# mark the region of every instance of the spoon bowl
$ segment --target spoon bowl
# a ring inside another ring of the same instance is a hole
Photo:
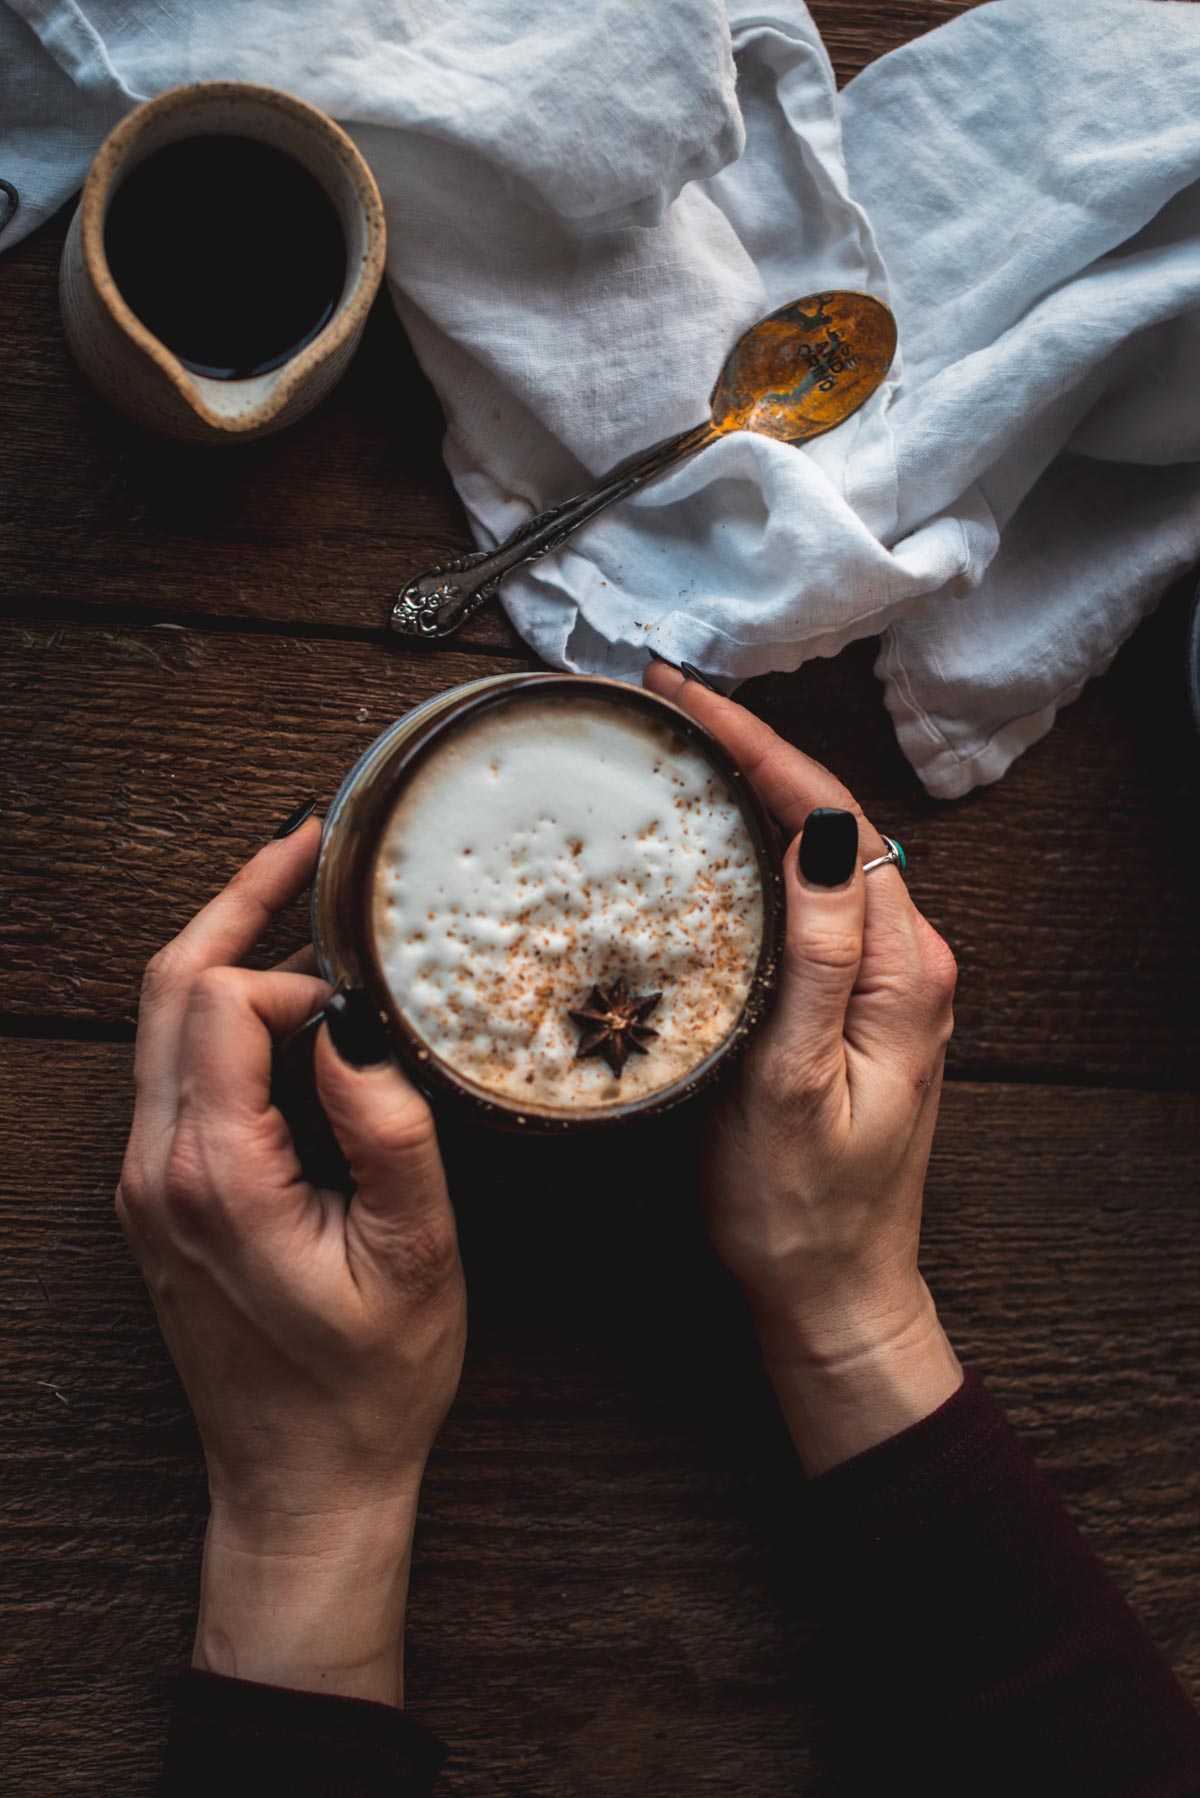
[[[492,595],[508,571],[555,550],[597,513],[729,432],[743,430],[784,442],[801,443],[829,431],[857,411],[881,385],[891,366],[897,343],[896,321],[885,303],[866,293],[836,290],[793,301],[752,326],[733,346],[719,375],[707,420],[663,441],[615,469],[588,490],[534,516],[495,549],[468,554],[418,576],[405,587],[391,610],[391,628],[404,635],[437,641],[454,633]]]
[[[845,292],[792,302],[752,326],[736,343],[725,362],[711,398],[712,423],[719,433],[742,429],[784,442],[799,443],[829,431],[853,413],[878,389],[893,361],[897,339],[895,316],[885,304],[871,295]]]

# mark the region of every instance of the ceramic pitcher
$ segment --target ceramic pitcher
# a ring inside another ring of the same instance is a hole
[[[60,300],[68,342],[83,371],[106,398],[138,423],[164,436],[197,442],[233,443],[278,430],[310,410],[335,384],[352,356],[384,271],[385,223],[379,193],[369,168],[347,135],[318,109],[284,92],[248,83],[210,82],[174,89],[137,108],[116,127],[100,149],[90,171],[64,247],[60,273]],[[133,314],[114,282],[105,256],[104,227],[109,202],[126,175],[151,153],[182,139],[206,134],[242,136],[263,141],[300,162],[322,186],[336,209],[346,243],[346,276],[335,313],[317,335],[278,368],[243,379],[216,379],[190,371]]]

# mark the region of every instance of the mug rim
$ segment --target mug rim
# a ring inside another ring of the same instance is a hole
[[[111,130],[95,155],[82,189],[79,212],[81,250],[86,271],[106,312],[134,345],[156,365],[189,407],[211,428],[234,436],[258,431],[280,412],[310,375],[360,329],[379,289],[386,258],[386,222],[378,186],[367,162],[346,132],[321,109],[284,90],[255,83],[235,81],[206,81],[176,85],[136,107]],[[365,223],[366,253],[356,285],[347,301],[282,370],[279,381],[259,403],[233,417],[213,410],[180,360],[143,324],[126,302],[111,272],[104,247],[104,210],[114,174],[149,123],[179,107],[184,97],[201,105],[239,99],[252,100],[313,128],[347,169],[359,192]]]
[[[348,946],[349,977],[365,989],[386,1023],[401,1064],[429,1095],[448,1099],[487,1122],[524,1133],[551,1133],[600,1128],[657,1115],[680,1105],[723,1073],[768,1014],[787,925],[779,831],[759,794],[717,737],[670,701],[610,677],[530,671],[484,686],[466,682],[461,703],[435,709],[393,747],[351,806],[349,851],[340,882],[347,896],[355,941]],[[713,767],[736,802],[755,850],[762,897],[762,936],[748,991],[730,1033],[694,1068],[671,1083],[641,1097],[603,1107],[524,1105],[468,1079],[436,1054],[404,1017],[383,971],[374,932],[374,876],[381,838],[401,791],[441,743],[463,725],[534,691],[545,698],[580,698],[581,688],[596,691],[678,731]],[[317,919],[318,892],[314,886],[314,938],[329,945],[328,917]],[[337,807],[339,826],[345,827],[347,793]],[[348,970],[325,968],[335,978]]]

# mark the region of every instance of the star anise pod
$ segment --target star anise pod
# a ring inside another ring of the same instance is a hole
[[[601,1054],[619,1080],[630,1051],[645,1054],[658,1033],[644,1022],[662,998],[661,991],[639,996],[630,995],[627,980],[623,976],[610,986],[595,985],[592,990],[589,1009],[570,1010],[569,1017],[584,1029],[577,1050],[577,1059]]]

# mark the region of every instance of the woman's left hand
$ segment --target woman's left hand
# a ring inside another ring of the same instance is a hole
[[[963,1376],[918,1265],[923,1193],[953,1015],[955,964],[949,949],[917,909],[896,869],[865,878],[860,865],[884,852],[884,842],[837,779],[741,707],[658,663],[645,676],[648,688],[676,702],[720,738],[793,841],[783,863],[788,919],[773,1009],[713,1112],[705,1156],[707,1211],[712,1242],[751,1303],[766,1363],[801,1457],[810,1473],[825,1471],[923,1419],[957,1389]]]
[[[312,821],[293,836],[267,845],[147,968],[138,1017],[135,1115],[116,1199],[118,1216],[145,1278],[203,1437],[212,1501],[194,1665],[259,1681],[401,1702],[404,1608],[419,1485],[428,1453],[458,1385],[465,1337],[465,1291],[453,1219],[430,1109],[389,1060],[356,1066],[383,1045],[338,1053],[322,1025],[314,1052],[318,1094],[356,1182],[352,1200],[305,1180],[286,1123],[270,1099],[272,1043],[300,1026],[329,994],[324,982],[293,971],[250,972],[238,966],[276,915],[311,879],[320,833]]]

